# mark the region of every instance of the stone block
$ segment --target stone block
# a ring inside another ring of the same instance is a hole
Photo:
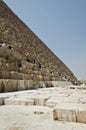
[[[53,87],[52,81],[45,81],[46,88],[47,87]]]
[[[22,74],[15,71],[16,72],[12,71],[10,73],[10,79],[14,79],[21,80],[23,79],[23,75]],[[8,78],[9,80],[9,77]]]
[[[46,88],[45,82],[41,81],[39,81],[38,85],[39,83],[39,88]]]
[[[6,79],[10,78],[10,73],[7,71],[1,71],[0,74],[0,79]]]
[[[52,81],[52,85],[55,87],[59,87],[59,85],[58,81]]]
[[[79,101],[81,102],[79,103],[85,104],[86,102],[86,94],[83,94],[83,98],[82,96]]]
[[[86,123],[86,104],[80,104],[70,103],[67,103],[63,104],[58,104],[53,110],[53,119],[55,120],[66,121],[71,122],[75,122]]]
[[[77,120],[77,122],[84,123],[86,124],[86,104],[81,104],[81,105],[78,109],[76,114]]]
[[[25,88],[24,80],[18,80],[18,87],[17,85],[18,91],[26,89]]]
[[[32,89],[33,87],[33,80],[29,80],[27,81],[28,85],[28,87],[27,85],[28,89]]]
[[[34,100],[35,100],[35,105],[44,106],[45,106],[45,102],[47,101],[48,97],[49,96],[37,95]]]
[[[75,122],[77,121],[76,118],[77,120],[76,115],[76,110],[77,110],[75,106],[74,108],[70,105],[72,104],[60,104],[62,105],[59,104],[54,108],[53,113],[53,119],[56,120],[62,121]],[[68,107],[68,105],[69,105],[69,106]]]
[[[2,91],[2,81],[4,80],[0,79],[0,94]]]
[[[4,103],[4,99],[2,98],[0,98],[0,105],[3,105]]]
[[[7,92],[16,91],[17,89],[18,84],[17,86],[17,80],[8,80],[4,79],[6,80],[2,79],[4,80],[0,80],[0,92]]]
[[[34,100],[32,99],[30,99],[22,97],[18,98],[20,97],[13,97],[5,99],[4,103],[5,101],[5,105],[34,105]]]
[[[72,83],[67,81],[52,81],[52,85],[55,87],[66,87],[72,85]]]
[[[56,106],[58,102],[57,100],[50,99],[48,100],[47,100],[45,104],[47,107],[51,107],[52,108]]]
[[[40,75],[36,75],[36,77],[39,81],[43,81],[43,77],[44,78],[40,73]]]
[[[36,88],[40,87],[36,84],[38,83],[32,80],[18,80],[18,88],[19,92],[21,90],[27,90]]]

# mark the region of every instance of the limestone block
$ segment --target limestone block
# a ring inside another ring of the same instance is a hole
[[[27,89],[32,89],[33,87],[33,80],[28,80],[24,82],[27,82]]]
[[[41,81],[39,81],[38,85],[39,83],[39,88],[46,88],[45,82]]]
[[[59,104],[54,108],[53,113],[53,119],[56,120],[65,121],[74,122],[78,121],[75,119],[77,119],[76,114],[77,107],[70,104]]]
[[[25,80],[23,81],[24,85],[24,89],[27,90],[31,88],[28,88],[28,80]]]
[[[2,98],[0,98],[0,105],[3,105],[4,103],[4,99]]]
[[[34,100],[32,99],[30,99],[22,97],[20,98],[16,97],[13,97],[5,99],[4,103],[5,101],[5,105],[34,105]]]
[[[28,90],[34,88],[35,83],[34,82],[33,80],[18,80],[18,90],[26,90],[27,89]]]
[[[71,122],[75,122],[86,123],[86,104],[80,104],[70,103],[67,103],[63,104],[58,104],[53,110],[53,119],[55,120],[59,120]]]
[[[17,72],[11,71],[1,71],[0,73],[0,77],[4,79],[22,79],[22,74]]]
[[[44,76],[44,81],[49,81],[49,79],[50,77],[48,76]]]
[[[46,101],[47,101],[48,97],[49,96],[37,95],[35,98],[35,105],[44,106]]]
[[[53,91],[49,98],[46,102],[46,106],[51,107],[55,107],[56,105],[62,103],[60,104],[64,103],[67,103],[68,98],[67,96],[66,98],[67,94],[61,94],[54,92],[53,94]]]
[[[72,122],[76,122],[76,112],[74,110],[70,110],[62,109],[63,110],[58,109],[58,111],[54,110],[53,112],[54,120],[56,120],[56,119],[60,121],[65,121]]]
[[[31,80],[31,75],[29,74],[24,74],[24,79],[27,80]]]
[[[59,94],[52,94],[52,96],[50,96],[50,97],[46,102],[46,106],[50,107],[54,107],[58,104],[63,103],[67,103],[68,101],[68,97],[64,97],[67,95],[63,94],[62,95],[58,93]]]
[[[72,83],[67,81],[52,81],[53,86],[56,87],[66,87],[72,85]]]
[[[16,91],[17,89],[17,80],[9,80],[11,79],[8,80],[4,79],[6,80],[3,79],[0,84],[1,84],[0,87],[0,91],[3,92],[7,92]]]
[[[45,99],[36,98],[35,101],[35,105],[44,106],[45,104]]]
[[[58,104],[59,100],[57,96],[57,93],[53,92],[55,93],[52,92],[52,96],[51,94],[48,100],[47,100],[45,104],[47,107],[51,107],[51,108],[56,106]]]
[[[5,58],[1,58],[0,56],[0,62],[4,63],[2,62],[4,62],[5,64],[6,60]]]
[[[22,80],[23,76],[22,74],[17,72],[11,71],[10,74],[10,79],[15,79]],[[9,78],[9,77],[8,76],[8,78]]]
[[[0,94],[2,91],[2,81],[4,81],[0,79]]]
[[[40,73],[40,75],[36,75],[36,76],[39,81],[43,81],[43,77]]]
[[[86,94],[82,94],[84,95],[80,98],[80,103],[84,103],[82,104],[86,103]]]
[[[59,101],[50,99],[46,101],[45,106],[53,108],[54,107],[57,105],[58,102]]]
[[[6,79],[10,78],[10,73],[7,71],[1,71],[0,74],[0,79],[3,79],[1,78]]]
[[[58,81],[52,81],[52,85],[55,87],[59,87],[59,85]]]
[[[52,81],[45,81],[46,88],[47,87],[53,87]]]
[[[18,80],[18,90],[24,90],[25,89],[24,80]]]
[[[78,92],[76,91],[71,94],[70,95],[68,98],[67,102],[70,103],[79,103],[80,102],[80,98],[84,95],[83,94],[82,92]]]
[[[86,123],[86,104],[81,104],[81,105],[78,109],[76,114],[77,118],[77,122],[84,123]]]

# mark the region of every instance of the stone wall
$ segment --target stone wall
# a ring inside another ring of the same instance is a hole
[[[59,81],[41,81],[27,80],[20,80],[6,79],[1,79],[0,82],[0,93],[6,92],[19,91],[24,90],[35,89],[39,88],[52,87],[64,87],[72,85],[72,83],[71,82]]]

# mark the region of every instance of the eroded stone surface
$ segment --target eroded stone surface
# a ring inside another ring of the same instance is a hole
[[[3,105],[4,103],[4,99],[2,98],[0,98],[0,105]]]
[[[28,129],[33,130],[48,130],[46,129],[53,130],[58,130],[56,129],[61,130],[86,130],[86,126],[85,124],[73,123],[63,122],[63,121],[61,122],[52,120],[52,109],[47,107],[39,106],[27,106],[11,105],[4,105],[6,106],[1,106],[0,109],[0,130],[30,130]],[[38,112],[40,113],[37,113]]]
[[[60,120],[72,122],[77,122],[86,123],[86,104],[82,104],[70,103],[62,103],[64,104],[59,104],[54,108],[53,112],[53,116],[54,120]]]
[[[78,87],[74,86],[75,88],[76,89],[74,89],[70,87],[66,87],[44,88],[32,90],[16,92],[12,93],[8,93],[2,94],[1,93],[0,98],[3,98],[5,105],[1,106],[0,107],[0,117],[2,117],[0,120],[0,124],[2,124],[6,123],[6,129],[4,125],[0,126],[1,130],[16,130],[14,129],[21,130],[26,130],[29,128],[30,130],[34,130],[34,128],[38,130],[48,130],[46,129],[53,130],[57,130],[57,126],[58,128],[58,130],[86,130],[86,98],[85,100],[86,94],[86,90],[84,89],[77,88]],[[8,122],[8,118],[10,119]],[[71,123],[74,122],[76,123]],[[40,121],[40,125],[39,123]]]

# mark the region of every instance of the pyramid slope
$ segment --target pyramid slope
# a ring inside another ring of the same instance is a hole
[[[0,0],[0,43],[5,43],[6,46],[12,46],[13,48],[13,50],[8,49],[8,51],[6,48],[0,47],[0,58],[2,63],[2,60],[4,65],[4,63],[6,64],[7,62],[9,67],[4,66],[1,68],[0,66],[0,71],[5,70],[10,72],[11,71],[16,71],[20,72],[18,68],[18,67],[14,66],[17,65],[17,61],[20,59],[22,59],[24,66],[22,70],[21,69],[21,73],[26,73],[26,71],[28,71],[28,73],[32,75],[32,74],[36,73],[41,76],[42,76],[42,80],[71,80],[69,81],[75,82],[77,81],[76,77],[74,75],[60,59],[44,44],[31,30],[31,29],[26,26],[9,8],[2,0]],[[29,59],[31,63],[27,62],[27,58]],[[26,65],[27,70],[23,69]],[[35,61],[34,65],[32,65],[32,62]],[[40,63],[41,65],[41,69],[39,68]],[[0,78],[4,78],[6,77],[2,76]],[[9,76],[7,76],[7,78],[12,78]],[[10,68],[11,65],[12,67],[12,69],[8,69]],[[32,68],[31,68],[27,66],[32,66]],[[46,78],[44,78],[48,76],[48,79]],[[35,76],[37,79],[36,75]]]

